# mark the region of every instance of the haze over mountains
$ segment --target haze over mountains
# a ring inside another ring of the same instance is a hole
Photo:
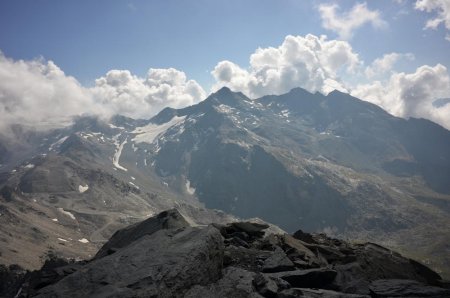
[[[182,109],[166,108],[150,120],[134,119],[116,115],[108,122],[88,117],[77,118],[72,126],[58,130],[34,132],[15,126],[15,137],[3,136],[0,142],[1,173],[0,259],[2,263],[17,263],[28,268],[38,268],[45,254],[56,254],[68,257],[90,258],[116,229],[138,221],[167,208],[176,207],[192,223],[228,222],[237,218],[258,217],[289,232],[302,228],[307,231],[324,231],[330,235],[354,239],[375,241],[413,256],[441,271],[450,266],[448,242],[450,233],[450,131],[428,120],[410,118],[406,120],[392,116],[377,106],[337,91],[327,95],[313,94],[299,88],[279,96],[267,96],[254,100],[223,87],[198,104]]]

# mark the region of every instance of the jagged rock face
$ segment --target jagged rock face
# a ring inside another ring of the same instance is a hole
[[[169,210],[143,222],[131,226],[116,233],[93,260],[83,263],[52,262],[39,271],[30,273],[24,278],[19,275],[4,273],[5,279],[11,281],[0,294],[17,293],[20,279],[23,283],[17,297],[216,297],[417,297],[448,297],[450,293],[438,274],[424,266],[387,249],[371,243],[355,245],[319,234],[312,235],[300,231],[296,233],[302,240],[286,235],[263,234],[268,225],[246,222],[239,222],[226,225],[214,225],[191,227],[176,210]]]

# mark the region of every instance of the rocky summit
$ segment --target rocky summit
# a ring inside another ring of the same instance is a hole
[[[40,270],[28,272],[14,265],[0,267],[0,296],[5,297],[450,297],[449,283],[442,280],[438,274],[422,264],[374,243],[354,243],[331,238],[323,234],[309,234],[300,230],[292,235],[270,232],[269,225],[249,221],[193,226],[174,208],[116,232],[91,261],[78,262],[65,260],[55,257],[49,258]]]

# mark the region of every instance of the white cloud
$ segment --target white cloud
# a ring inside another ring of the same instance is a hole
[[[433,67],[426,65],[419,67],[412,73],[395,72],[395,65],[401,60],[414,60],[414,55],[410,53],[388,53],[373,61],[369,66],[365,67],[349,43],[345,41],[329,40],[324,36],[305,35],[307,36],[287,36],[279,47],[259,48],[250,57],[250,65],[247,70],[230,61],[220,61],[211,73],[216,80],[213,91],[223,86],[227,86],[235,91],[240,91],[253,98],[271,94],[282,94],[295,87],[302,87],[312,92],[317,91],[327,93],[335,89],[346,92],[351,89],[351,94],[357,97],[371,102],[380,106],[392,114],[401,117],[419,117],[429,119],[450,129],[450,105],[446,105],[440,108],[433,106],[433,101],[439,98],[450,98],[450,77],[446,67],[440,64]],[[371,83],[361,84],[362,80],[371,81]]]
[[[42,60],[26,61],[20,60],[16,61],[6,58],[0,51],[0,131],[6,129],[9,125],[18,123],[33,126],[37,124],[42,127],[60,125],[70,121],[70,117],[91,111],[103,110],[101,106],[96,106],[92,99],[88,90],[84,88],[72,77],[66,76],[62,70],[51,61],[46,62]],[[85,109],[89,107],[94,109]]]
[[[377,59],[373,61],[371,65],[367,67],[365,71],[365,75],[370,79],[390,72],[393,68],[396,62],[403,58],[410,60],[414,60],[414,55],[410,53],[403,54],[394,52],[392,53],[386,54],[382,57]]]
[[[103,77],[97,79],[94,87],[88,88],[82,87],[75,78],[65,75],[63,71],[51,61],[40,59],[28,61],[8,59],[0,51],[0,131],[4,132],[13,124],[20,124],[37,128],[58,127],[69,124],[74,116],[85,114],[93,114],[105,117],[118,113],[133,117],[141,117],[150,118],[165,106],[180,107],[189,105],[199,101],[204,98],[205,92],[195,81],[186,79],[186,75],[182,72],[172,68],[168,69],[150,69],[146,78],[140,78],[125,70],[111,70]]]
[[[244,69],[230,61],[220,61],[211,73],[216,80],[213,90],[226,86],[236,91],[240,91],[253,98],[269,94],[282,94],[295,87],[302,87],[312,92],[317,91],[327,93],[335,89],[346,91],[345,85],[338,79],[339,73],[352,73],[361,64],[357,54],[353,52],[352,48],[347,41],[327,40],[326,36],[319,37],[309,34],[305,36],[287,36],[279,47],[259,48],[250,56],[250,69]]]
[[[394,115],[402,117],[416,117],[429,119],[440,124],[450,130],[450,104],[439,108],[433,106],[433,101],[439,98],[445,98],[450,97],[450,76],[445,66],[438,64],[434,67],[426,65],[417,68],[415,72],[411,73],[393,73],[387,81],[376,81],[372,83],[360,85],[353,89],[351,93],[352,95],[362,99],[367,100],[382,107],[386,110]]]
[[[387,26],[387,23],[382,18],[378,10],[370,10],[365,2],[355,4],[351,10],[343,13],[339,13],[340,8],[338,4],[321,4],[318,8],[322,21],[322,26],[326,29],[336,32],[341,39],[349,40],[353,35],[355,30],[366,24],[370,24],[375,28],[382,28]]]
[[[435,18],[429,19],[425,25],[425,29],[436,29],[442,23],[448,31],[450,28],[450,1],[446,0],[417,0],[415,4],[415,10],[425,11],[429,13],[436,11],[436,15]]]
[[[140,118],[147,118],[157,113],[163,108],[167,106],[178,108],[194,104],[205,97],[205,93],[201,86],[196,82],[192,80],[187,80],[185,73],[170,67],[169,69],[150,69],[146,78],[141,78],[131,74],[128,70],[111,70],[105,76],[100,78],[95,81],[95,87],[90,89],[95,99],[110,107],[111,113],[119,113],[123,115]]]
[[[395,73],[395,63],[401,59],[414,59],[412,54],[389,53],[374,61],[366,67],[347,41],[330,40],[325,36],[315,36],[310,34],[305,36],[287,36],[279,47],[258,48],[250,57],[249,68],[244,68],[230,61],[220,61],[211,72],[216,81],[213,91],[225,85],[236,91],[241,91],[254,98],[270,94],[282,94],[296,87],[302,87],[312,92],[319,91],[325,94],[335,89],[346,92],[351,89],[351,94],[379,105],[394,115],[402,117],[423,117],[450,128],[450,104],[439,108],[431,105],[436,98],[450,98],[450,78],[446,67],[439,64],[433,67],[425,65],[420,67],[413,73]],[[0,51],[0,132],[12,124],[18,123],[35,127],[60,126],[69,123],[73,116],[85,114],[94,114],[107,117],[117,113],[132,117],[149,118],[167,106],[178,108],[193,104],[203,99],[206,94],[202,88],[196,81],[188,80],[184,72],[172,68],[166,69],[150,69],[145,77],[139,77],[126,70],[112,70],[95,81],[95,86],[88,88],[81,86],[75,78],[65,75],[63,71],[51,61],[41,59],[28,61],[8,59]],[[365,78],[376,79],[373,83],[363,84],[354,82]]]

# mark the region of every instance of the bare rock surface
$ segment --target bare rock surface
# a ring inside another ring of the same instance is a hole
[[[240,222],[224,225],[216,224],[192,227],[177,210],[172,209],[116,232],[91,261],[70,262],[55,258],[47,261],[41,270],[27,273],[16,267],[2,267],[0,272],[4,283],[1,288],[0,297],[207,297],[266,297],[270,298],[313,297],[335,298],[340,297],[449,297],[448,282],[442,280],[438,274],[420,263],[373,243],[355,244],[327,237],[323,234],[310,234],[299,231],[292,236],[279,234],[265,235],[266,225],[260,223]]]
[[[162,229],[176,229],[190,226],[184,217],[175,209],[171,209],[160,213],[156,216],[117,231],[103,247],[99,251],[94,258],[99,258],[108,255],[133,242],[141,238],[146,235],[150,235]]]

